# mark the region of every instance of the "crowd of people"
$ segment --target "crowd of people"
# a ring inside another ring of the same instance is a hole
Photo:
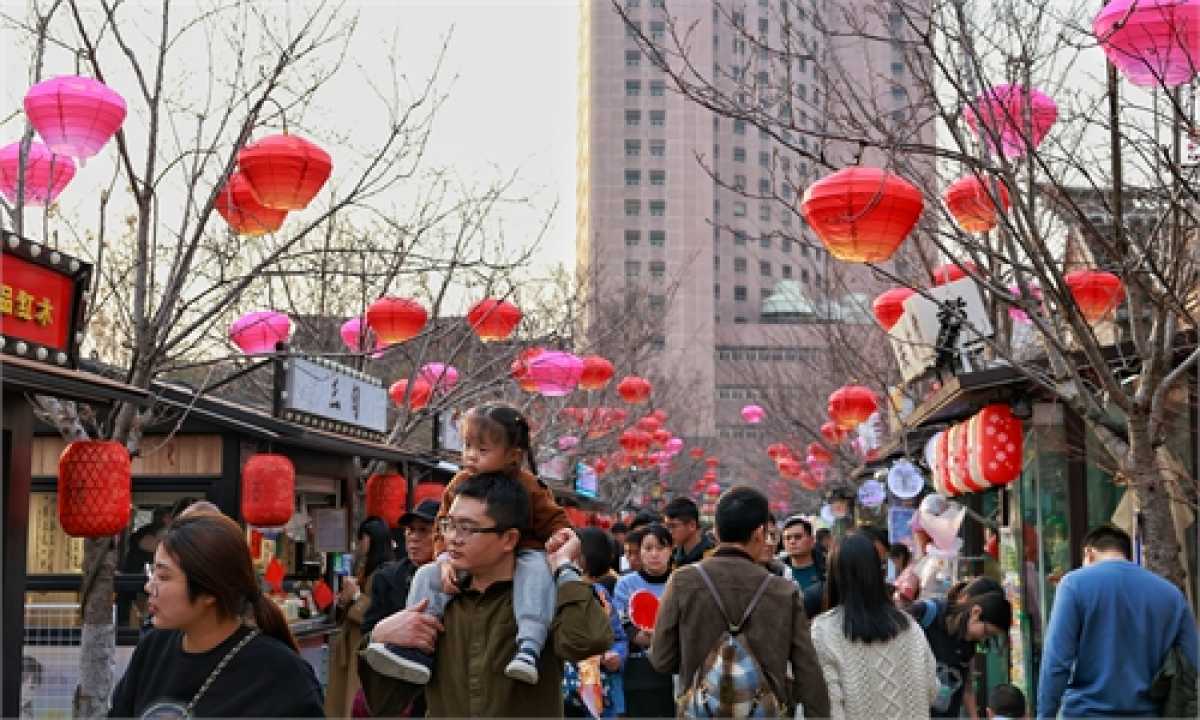
[[[402,517],[403,553],[397,557],[385,523],[370,517],[357,528],[359,569],[340,589],[335,608],[342,630],[332,648],[325,696],[312,670],[299,656],[285,621],[254,575],[244,534],[234,522],[208,507],[174,518],[153,550],[153,572],[145,587],[154,629],[140,643],[113,697],[113,717],[264,716],[371,716],[766,717],[1026,717],[1028,702],[1017,687],[994,686],[981,713],[972,672],[979,643],[1008,635],[1014,612],[1002,587],[986,576],[957,584],[943,597],[928,597],[899,581],[914,559],[906,546],[893,545],[879,528],[861,527],[835,538],[799,516],[774,518],[763,492],[736,485],[719,497],[712,529],[704,528],[695,502],[677,497],[660,513],[641,512],[626,526],[572,529],[549,489],[537,478],[527,421],[509,405],[475,407],[464,419],[463,469],[449,484],[441,501],[424,501]],[[1151,688],[1165,656],[1196,665],[1196,623],[1178,589],[1131,563],[1128,535],[1106,526],[1086,538],[1086,567],[1064,577],[1047,631],[1036,715],[1144,715],[1162,711]]]

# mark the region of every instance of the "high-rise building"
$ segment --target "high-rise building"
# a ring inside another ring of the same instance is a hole
[[[777,405],[812,404],[811,395],[826,385],[829,327],[869,321],[870,294],[879,287],[868,272],[833,261],[797,212],[806,185],[828,171],[792,148],[824,150],[814,131],[825,129],[831,46],[818,15],[828,0],[745,0],[738,2],[623,0],[624,18],[609,0],[584,0],[581,24],[577,213],[577,258],[579,274],[590,282],[594,304],[619,303],[630,297],[630,307],[661,309],[665,316],[655,372],[687,391],[668,406],[673,431],[716,448],[735,442],[743,448],[788,431],[778,425],[749,426],[738,416],[742,405],[757,401]],[[722,96],[745,104],[746,120],[720,115],[674,89],[673,79],[643,52],[646,43],[661,43],[673,68],[682,63],[678,48],[687,47],[686,63]],[[760,130],[750,120],[756,112],[770,112],[792,128]]]

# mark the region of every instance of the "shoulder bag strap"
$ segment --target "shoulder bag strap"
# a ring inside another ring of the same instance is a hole
[[[724,607],[721,599],[710,577],[702,566],[702,563],[695,563],[690,566],[694,568],[704,582],[711,594],[728,628],[733,632],[735,625],[730,621],[729,616]]]
[[[737,627],[739,631],[748,621],[751,615],[764,593],[773,575],[768,573],[763,579],[746,609],[741,621]]]
[[[237,653],[261,632],[256,628],[252,628],[248,634],[232,648],[224,656],[209,675],[186,707],[186,713],[189,718],[194,716],[194,708],[211,685]]]

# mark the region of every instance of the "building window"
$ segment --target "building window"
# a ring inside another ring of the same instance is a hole
[[[650,7],[655,8],[663,8],[665,0],[650,0]]]
[[[624,144],[626,157],[636,157],[640,156],[641,144],[641,140],[627,139]]]
[[[638,8],[640,5],[640,0],[625,0],[625,6],[626,10]]]
[[[771,248],[771,236],[765,233],[760,236],[760,248],[768,250]]]
[[[734,300],[738,302],[746,302],[748,295],[747,288],[744,286],[735,286],[734,291]]]
[[[771,181],[767,178],[760,178],[758,182],[758,190],[761,195],[768,195],[771,191]]]
[[[791,265],[783,264],[785,265],[781,265],[781,269],[782,277],[786,279],[791,279],[793,274],[793,269]]]
[[[794,190],[789,182],[785,181],[781,183],[781,195],[783,200],[787,201],[792,199]]]
[[[891,68],[891,72],[895,75],[902,75],[904,72],[904,64],[901,62],[892,62],[890,66]]]
[[[661,21],[651,21],[649,25],[650,33],[650,37],[652,40],[659,41],[663,40],[665,36],[665,23]]]
[[[746,217],[746,203],[743,201],[734,201],[733,206],[733,213],[735,217]]]
[[[625,261],[625,275],[627,279],[637,278],[640,276],[641,264],[639,261],[633,260]]]
[[[801,243],[800,245],[801,257],[808,257],[809,253],[809,249],[808,245]]]
[[[650,246],[660,248],[665,246],[666,231],[660,230],[651,230],[649,233],[649,242]]]
[[[628,187],[636,186],[640,185],[640,181],[641,175],[640,170],[630,170],[626,169],[624,174],[625,184]]]
[[[639,67],[641,55],[639,51],[635,50],[627,50],[625,53],[625,66],[629,68],[634,68]]]
[[[641,113],[639,110],[625,110],[625,123],[626,127],[638,127],[640,123]]]
[[[747,235],[744,231],[738,230],[734,232],[734,241],[735,245],[746,245],[747,239]]]
[[[662,170],[651,170],[649,173],[649,183],[653,186],[662,186],[666,184],[666,171]]]
[[[782,214],[782,224],[787,227],[790,227],[792,223],[792,215],[790,211],[785,210]]]
[[[743,175],[735,175],[734,180],[734,189],[740,192],[745,190],[746,184],[746,177]]]
[[[735,324],[748,324],[748,319],[744,316],[735,316],[734,320]]]
[[[745,135],[746,129],[746,125],[745,121],[737,118],[734,122],[734,130],[735,134],[740,135]]]
[[[781,250],[785,253],[791,253],[793,245],[793,242],[791,238],[785,237],[781,239]],[[789,216],[788,214],[785,214],[785,218]]]
[[[651,261],[649,264],[649,268],[650,276],[654,279],[661,279],[665,277],[665,262],[661,261]]]
[[[733,153],[733,157],[734,161],[739,162],[746,162],[746,151],[744,147],[735,147]]]
[[[720,300],[720,284],[716,283],[713,287],[713,296],[715,300]]]
[[[663,200],[653,200],[649,202],[649,215],[656,217],[661,217],[665,215],[666,202]]]
[[[663,110],[653,110],[648,113],[651,127],[661,127],[665,126],[665,118],[666,112]]]
[[[624,214],[628,217],[635,217],[640,215],[641,204],[640,200],[630,199],[624,200]]]
[[[666,140],[649,140],[649,154],[653,157],[665,157]]]
[[[746,273],[748,268],[748,264],[746,258],[735,258],[734,263],[734,269],[736,273]]]
[[[760,207],[759,218],[760,216],[760,221],[769,222],[771,218],[772,213],[770,205],[762,204]]]
[[[766,261],[760,261],[760,272],[761,276],[766,277],[772,277],[772,270],[770,262]]]
[[[801,281],[807,284],[809,281],[809,274],[808,269],[802,268],[800,273]]]
[[[652,80],[649,85],[649,94],[652,96],[665,96],[665,82],[660,80]]]
[[[640,96],[641,86],[640,80],[625,80],[625,93],[626,97],[636,97]]]
[[[764,301],[768,299],[771,293],[770,289],[764,287],[760,289],[760,299]]]
[[[665,337],[661,336],[656,336],[651,339],[650,346],[651,351],[660,352],[665,349]]]
[[[626,229],[624,235],[626,247],[634,247],[639,245],[640,241],[640,230],[630,230]]]
[[[662,311],[665,307],[666,301],[665,296],[652,294],[649,297],[649,308],[654,311]],[[651,271],[653,274],[653,263],[651,266]]]
[[[760,167],[769,168],[770,164],[770,153],[767,151],[760,151],[758,155],[758,159]]]
[[[713,258],[713,265],[714,271],[719,271],[721,263],[720,262],[720,256],[714,255]]]

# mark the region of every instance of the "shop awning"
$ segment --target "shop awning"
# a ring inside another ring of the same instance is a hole
[[[90,402],[128,402],[145,406],[151,400],[147,391],[86,371],[69,369],[8,355],[0,355],[0,385],[6,391],[12,390],[51,396],[62,399]]]

